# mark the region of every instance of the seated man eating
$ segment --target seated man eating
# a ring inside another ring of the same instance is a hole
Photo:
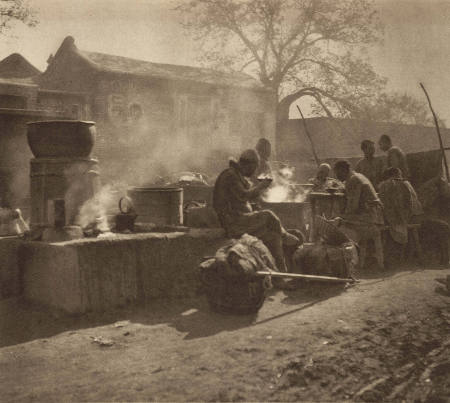
[[[242,153],[238,162],[230,160],[229,168],[225,169],[218,177],[214,186],[213,205],[222,226],[226,231],[228,237],[239,238],[246,233],[261,239],[273,256],[279,271],[286,272],[287,268],[283,250],[283,246],[295,246],[300,244],[299,239],[285,231],[278,217],[270,210],[255,211],[251,203],[271,185],[271,179],[262,179],[257,185],[253,186],[249,179],[257,169],[259,162],[259,157],[255,150],[249,149]]]

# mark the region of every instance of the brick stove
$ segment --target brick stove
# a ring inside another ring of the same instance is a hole
[[[90,122],[61,120],[55,121],[34,122],[28,124],[28,142],[35,157],[30,162],[31,228],[43,230],[43,239],[59,241],[83,237],[82,229],[76,225],[76,220],[80,207],[100,189],[100,180],[98,170],[98,161],[89,157],[94,143],[95,129],[94,123]]]

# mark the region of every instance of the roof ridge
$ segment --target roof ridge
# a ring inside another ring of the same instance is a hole
[[[114,58],[148,64],[150,66],[158,67],[162,68],[185,69],[189,69],[195,71],[207,72],[225,77],[229,77],[244,78],[255,82],[253,83],[262,85],[257,79],[250,75],[246,73],[240,72],[227,72],[207,67],[178,64],[166,63],[155,62],[147,60],[138,59],[130,57],[125,56],[93,51],[88,51],[80,49],[78,51],[83,55],[87,57],[96,55],[110,58]],[[94,63],[101,66],[101,64],[94,60],[90,60]]]

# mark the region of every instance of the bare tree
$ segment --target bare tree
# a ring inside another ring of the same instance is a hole
[[[349,116],[357,118],[370,118],[374,115],[368,113],[376,95],[379,101],[389,98],[382,95],[387,81],[376,74],[365,55],[365,47],[379,42],[382,29],[372,0],[190,0],[177,8],[182,14],[185,27],[200,45],[202,50],[201,62],[215,68],[237,71],[244,71],[257,77],[266,86],[273,89],[278,96],[278,120],[288,118],[290,104],[307,95],[313,99],[313,111],[325,111],[328,116]]]
[[[35,12],[30,6],[28,0],[0,0],[0,34],[4,34],[11,28],[13,23],[18,22],[24,23],[29,26],[35,26],[37,23]]]

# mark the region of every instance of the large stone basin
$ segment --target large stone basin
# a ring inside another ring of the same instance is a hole
[[[27,133],[28,143],[33,154],[37,158],[85,158],[89,156],[92,150],[95,140],[95,123],[88,121],[66,120],[54,120],[52,121],[41,121],[28,123],[28,128]]]

